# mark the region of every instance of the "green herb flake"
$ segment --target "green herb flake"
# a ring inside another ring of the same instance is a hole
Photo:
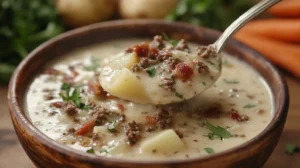
[[[103,147],[100,151],[100,153],[108,153],[108,150],[104,148]]]
[[[177,92],[175,92],[175,95],[180,98],[183,99],[184,99],[183,95]]]
[[[210,123],[206,120],[206,127],[212,132],[208,134],[208,136],[210,139],[214,139],[214,137],[220,137],[221,139],[225,139],[233,137],[232,136],[232,134],[230,132],[223,128],[219,126],[215,126]]]
[[[146,71],[150,77],[154,77],[156,75],[156,71],[155,67],[152,67],[146,70]]]
[[[71,87],[72,89],[71,85],[65,83],[61,86],[61,90],[65,92],[66,93],[61,92],[60,94],[59,92],[59,96],[66,102],[69,101],[73,102],[76,106],[76,107],[84,110],[88,110],[91,109],[91,108],[83,103],[81,103],[81,101],[80,90],[78,88],[74,88],[73,92],[71,94]]]
[[[202,85],[206,86],[206,82],[202,81]]]
[[[107,124],[107,130],[110,132],[115,133],[117,131],[116,126],[116,121],[111,122],[108,126]]]
[[[243,108],[252,108],[257,106],[253,104],[246,104],[246,106],[245,104]]]
[[[93,71],[97,70],[97,69],[99,66],[99,59],[95,58],[96,57],[91,57],[91,62],[92,64],[88,66],[84,66],[84,68],[83,66],[84,70],[89,71]]]
[[[172,39],[169,37],[164,33],[162,33],[163,38],[168,41],[174,46],[176,46],[178,44],[179,40],[173,39]]]
[[[237,80],[234,80],[224,79],[222,80],[227,84],[238,84],[241,83]]]
[[[289,155],[293,155],[300,150],[299,149],[295,144],[286,144],[285,147],[285,152]]]
[[[223,62],[223,66],[228,67],[232,67],[233,66],[226,58]]]
[[[93,148],[89,149],[86,151],[86,153],[95,154],[95,152]]]
[[[208,147],[203,149],[209,154],[214,154],[215,153],[214,149]]]

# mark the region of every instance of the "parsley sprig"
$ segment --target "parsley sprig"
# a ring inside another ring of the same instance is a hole
[[[164,33],[162,33],[163,38],[168,41],[174,46],[176,46],[178,44],[179,40],[173,39],[172,40],[169,36]]]
[[[222,139],[221,140],[229,138],[233,137],[232,136],[232,134],[224,128],[223,128],[219,126],[215,126],[210,123],[206,120],[206,124],[205,122],[207,128],[211,131],[210,132],[208,135],[209,139],[213,140],[213,139],[218,138]]]
[[[81,102],[80,90],[78,88],[74,88],[74,89],[71,94],[72,87],[71,86],[71,85],[65,83],[61,86],[61,90],[64,91],[59,94],[59,95],[63,100],[63,101],[67,102],[69,101],[73,102],[76,106],[76,107],[84,110],[88,110],[92,108],[91,107],[82,103]]]

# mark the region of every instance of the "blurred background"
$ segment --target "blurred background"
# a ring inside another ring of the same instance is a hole
[[[222,31],[249,8],[260,0],[0,0],[0,168],[22,167],[27,168],[34,167],[19,144],[9,117],[6,97],[7,93],[7,85],[14,70],[21,60],[27,56],[31,51],[42,43],[64,32],[80,27],[92,24],[111,20],[140,18],[143,19],[160,19],[172,22],[179,21],[206,27]],[[240,32],[236,34],[235,38],[257,50],[278,67],[278,68],[287,81],[289,87],[291,99],[288,119],[282,137],[273,154],[264,167],[267,168],[280,168],[286,166],[290,168],[300,168],[300,155],[299,151],[300,143],[300,31],[300,0],[284,0],[245,26]],[[286,154],[286,145],[292,146],[294,151],[290,154]]]

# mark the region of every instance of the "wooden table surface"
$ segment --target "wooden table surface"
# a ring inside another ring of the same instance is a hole
[[[290,95],[290,105],[288,118],[283,132],[280,140],[274,152],[267,162],[263,168],[300,168],[300,153],[298,153],[293,156],[286,155],[284,152],[284,145],[287,143],[294,143],[300,146],[300,81],[295,79],[291,77],[286,77],[287,82],[289,87]],[[0,168],[33,168],[34,166],[29,159],[23,150],[15,134],[10,118],[8,111],[6,95],[7,95],[7,87],[3,86],[0,86]]]

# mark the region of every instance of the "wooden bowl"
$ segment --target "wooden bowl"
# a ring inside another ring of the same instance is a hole
[[[271,122],[264,131],[254,138],[243,144],[228,150],[206,157],[176,161],[129,161],[92,155],[72,149],[57,142],[49,138],[36,129],[25,114],[24,105],[24,98],[26,90],[33,78],[42,68],[45,64],[51,60],[62,56],[76,48],[102,42],[113,39],[136,37],[152,37],[157,34],[164,32],[176,38],[183,38],[190,41],[205,45],[213,43],[221,33],[208,29],[194,26],[182,23],[172,23],[154,20],[128,20],[124,21],[116,21],[97,24],[85,27],[65,33],[45,43],[32,52],[17,68],[10,82],[8,97],[10,114],[18,137],[24,149],[36,166],[40,168],[53,167],[53,168],[64,167],[97,168],[101,167],[120,168],[129,167],[158,168],[175,167],[179,168],[220,167],[254,168],[262,166],[271,154],[277,143],[281,134],[287,116],[289,100],[287,87],[285,82],[269,61],[268,61],[257,52],[239,42],[231,39],[225,49],[225,51],[236,57],[244,61],[256,69],[267,82],[271,89],[274,100],[275,112],[274,117]]]

